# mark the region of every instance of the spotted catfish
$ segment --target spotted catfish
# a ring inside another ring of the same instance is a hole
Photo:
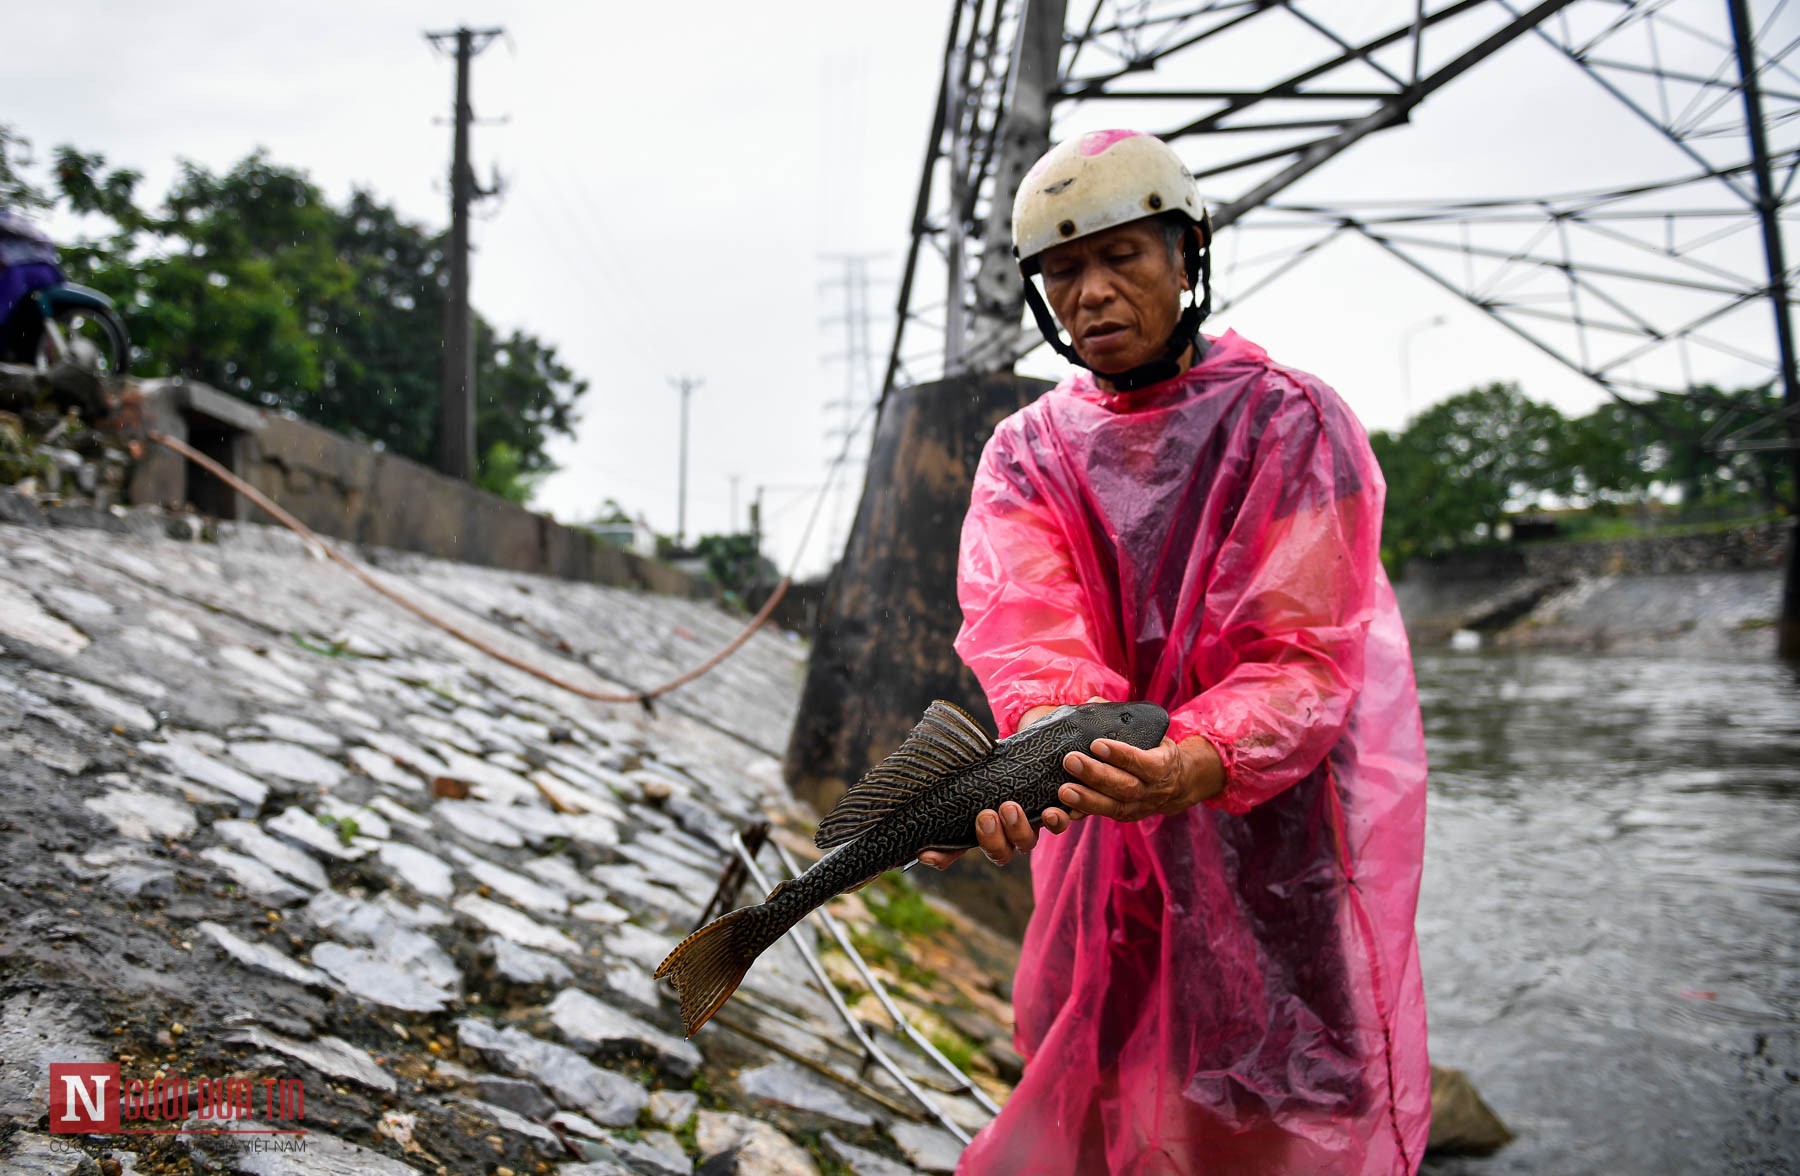
[[[1167,711],[1151,703],[1093,703],[1064,707],[997,744],[978,722],[952,703],[935,701],[901,746],[850,789],[820,824],[815,842],[829,853],[801,875],[777,886],[762,903],[730,912],[688,936],[663,961],[654,975],[669,978],[678,991],[686,1034],[691,1037],[732,995],[757,957],[814,909],[841,893],[858,888],[884,872],[908,864],[924,851],[973,848],[975,816],[1008,801],[1017,801],[1037,826],[1045,809],[1062,807],[1056,793],[1067,777],[1061,762],[1070,751],[1087,751],[1097,739],[1111,739],[1149,750],[1160,744],[1170,723]]]

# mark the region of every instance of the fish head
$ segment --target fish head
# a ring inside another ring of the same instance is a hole
[[[1121,742],[1146,750],[1157,747],[1163,740],[1170,724],[1170,716],[1162,706],[1148,702],[1096,702],[1060,708],[1061,713],[1049,717],[1063,719],[1073,725],[1076,731],[1075,745],[1084,752],[1095,740],[1106,739]]]

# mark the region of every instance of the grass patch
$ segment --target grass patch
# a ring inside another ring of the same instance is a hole
[[[867,963],[874,967],[886,967],[907,983],[921,987],[929,987],[939,979],[936,973],[915,963],[910,953],[903,951],[899,937],[892,931],[880,927],[850,929],[851,944]]]
[[[872,887],[865,898],[866,905],[881,924],[903,935],[930,935],[949,927],[949,920],[927,903],[923,896],[900,871],[891,871],[883,877],[879,887]]]
[[[967,1073],[971,1062],[978,1051],[975,1044],[953,1030],[947,1029],[931,1034],[928,1039],[950,1062],[960,1070]]]
[[[347,643],[340,641],[325,643],[314,641],[296,630],[290,634],[291,639],[304,650],[322,656],[337,659],[354,659],[361,656],[348,649]]]
[[[333,830],[341,843],[348,847],[361,830],[359,824],[353,817],[337,817],[319,813],[315,819],[322,825]]]
[[[697,1141],[697,1114],[689,1116],[680,1124],[671,1128],[671,1133],[679,1143],[685,1153],[691,1156],[698,1156],[699,1152]]]

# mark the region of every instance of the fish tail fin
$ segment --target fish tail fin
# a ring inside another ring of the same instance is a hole
[[[730,912],[689,935],[670,953],[653,974],[658,979],[668,977],[678,992],[685,1036],[691,1038],[733,994],[756,959],[781,934],[781,929],[772,930],[766,903]]]

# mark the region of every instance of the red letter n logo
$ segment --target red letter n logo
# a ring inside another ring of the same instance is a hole
[[[49,1121],[51,1133],[117,1133],[120,1128],[120,1066],[115,1063],[50,1063]]]

